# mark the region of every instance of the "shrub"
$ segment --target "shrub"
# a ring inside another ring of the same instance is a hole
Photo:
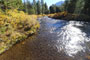
[[[29,15],[23,12],[24,11],[19,11],[15,9],[13,10],[8,10],[4,13],[0,12],[0,37],[2,40],[1,42],[0,40],[0,44],[4,43],[2,44],[4,45],[0,45],[0,49],[1,49],[0,53],[5,50],[4,47],[5,45],[5,49],[6,48],[11,45],[16,43],[16,42],[24,39],[28,37],[28,35],[35,33],[38,27],[39,28],[40,27],[39,22],[35,19],[37,19],[37,16],[35,15]]]

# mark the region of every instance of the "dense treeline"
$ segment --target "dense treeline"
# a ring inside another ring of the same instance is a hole
[[[56,13],[61,12],[61,11],[60,7],[55,5],[51,5],[49,9],[50,11],[50,13]]]
[[[51,14],[51,17],[50,15],[48,16],[56,19],[68,20],[72,20],[83,21],[90,21],[90,0],[65,0],[63,4],[59,6],[58,5],[59,9],[62,11],[60,13],[56,13],[56,8],[57,6],[53,5],[50,7],[50,11],[51,13],[55,13],[56,14]]]
[[[62,5],[58,6],[54,5],[50,6],[49,10],[50,8],[50,13],[56,13],[64,11],[67,11],[69,13],[74,14],[72,13],[77,14],[83,14],[90,15],[90,0],[65,0],[65,1]]]
[[[0,7],[2,10],[11,9],[15,9],[22,10],[27,13],[30,14],[48,14],[49,12],[49,11],[48,7],[46,3],[44,3],[44,0],[40,0],[42,1],[38,0],[39,1],[34,0],[33,0],[32,4],[29,0],[0,0]]]
[[[20,9],[21,8],[23,4],[22,5],[22,0],[0,0],[0,8],[4,10],[9,9]]]
[[[62,5],[58,6],[54,5],[55,4],[51,5],[48,9],[48,7],[47,3],[44,2],[44,0],[36,0],[38,1],[34,0],[33,1],[33,2],[28,1],[30,0],[0,0],[0,8],[4,10],[9,9],[15,9],[22,10],[28,13],[29,14],[43,14],[56,13],[64,11],[67,11],[69,13],[85,14],[90,15],[90,6],[89,8],[90,4],[90,0],[65,0],[65,1]]]
[[[40,0],[42,1],[38,0],[39,1],[34,0],[33,0],[32,4],[30,1],[26,0],[24,0],[24,11],[30,14],[48,14],[49,12],[49,11],[48,7],[46,3],[44,3],[44,0]]]
[[[66,11],[70,13],[72,13],[83,14],[90,15],[90,0],[65,0],[64,7],[64,11]]]

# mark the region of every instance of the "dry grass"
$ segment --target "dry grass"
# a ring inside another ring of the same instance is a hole
[[[69,14],[65,11],[63,12],[61,12],[52,14],[48,14],[47,16],[53,18],[58,18],[67,16]]]

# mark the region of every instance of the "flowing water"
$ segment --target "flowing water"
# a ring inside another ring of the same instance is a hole
[[[86,56],[90,55],[89,51],[90,53],[90,23],[88,22],[75,21],[71,21],[57,20],[46,17],[38,19],[41,25],[41,27],[39,33],[31,38],[31,37],[28,39],[24,41],[19,44],[17,44],[13,47],[1,55],[0,56],[0,60],[89,60],[85,58],[87,57]]]

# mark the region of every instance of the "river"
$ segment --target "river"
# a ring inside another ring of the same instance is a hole
[[[34,36],[33,36],[18,44],[17,44],[1,55],[0,56],[0,60],[89,60],[85,58],[87,57],[86,56],[90,55],[90,24],[89,22],[75,21],[71,21],[57,20],[46,17],[42,17],[44,18],[40,18],[38,19],[41,25],[39,33]]]

